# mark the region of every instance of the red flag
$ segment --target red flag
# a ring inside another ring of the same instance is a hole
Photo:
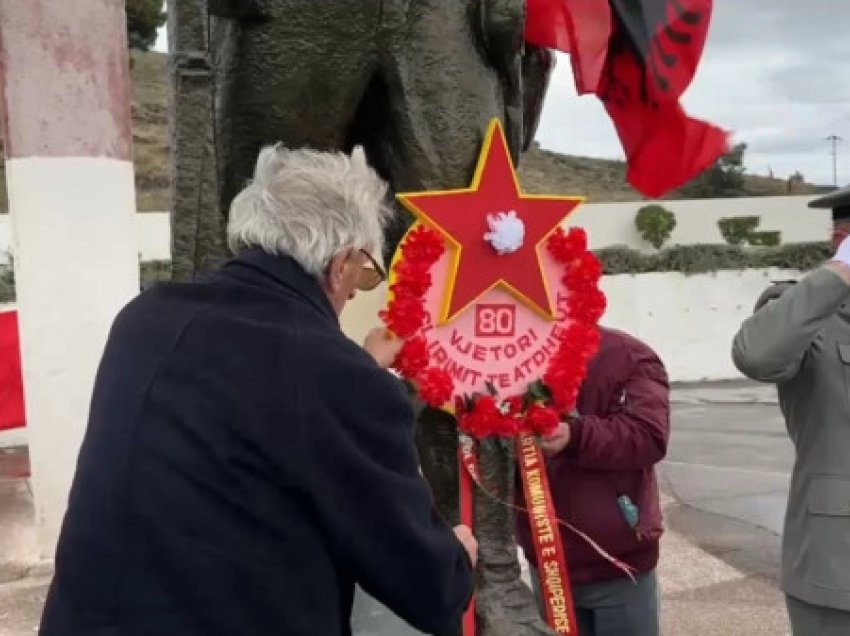
[[[715,162],[728,148],[728,134],[714,125],[688,117],[679,103],[679,98],[693,79],[705,43],[713,0],[528,0],[528,19],[536,26],[527,36],[539,39],[531,42],[559,42],[565,21],[576,86],[579,93],[594,93],[602,100],[616,128],[628,161],[628,181],[646,196],[657,197],[691,180]]]
[[[627,157],[629,182],[646,196],[658,197],[696,177],[728,150],[728,133],[713,125],[687,116],[679,103],[679,98],[693,79],[705,43],[712,7],[712,0],[611,0],[615,15],[614,28],[606,66],[597,92],[614,123]]]
[[[24,396],[21,369],[21,360],[18,327],[17,312],[5,312],[0,314],[0,430],[22,427],[25,425]]]
[[[568,24],[569,14],[565,0],[526,0],[526,11],[525,40],[529,43],[544,48],[559,50],[568,53],[570,49],[570,37]],[[603,0],[607,4],[607,0]]]
[[[576,87],[580,94],[596,92],[607,57],[612,27],[612,15],[609,0],[526,0],[526,41],[537,46],[572,53],[571,60]]]

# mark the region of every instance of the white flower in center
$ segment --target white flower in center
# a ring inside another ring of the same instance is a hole
[[[499,212],[487,215],[487,221],[490,231],[484,234],[484,239],[490,243],[499,255],[509,254],[518,250],[522,247],[525,233],[525,227],[523,222],[517,215],[515,211]]]

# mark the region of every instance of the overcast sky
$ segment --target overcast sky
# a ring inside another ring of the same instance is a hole
[[[838,183],[850,183],[850,0],[715,0],[711,30],[697,77],[683,99],[690,115],[708,120],[734,132],[735,139],[748,143],[747,164],[750,173],[766,174],[771,168],[776,176],[784,177],[799,169],[809,181],[825,184],[832,183],[832,158],[827,136],[835,134],[846,138],[838,147]],[[569,154],[608,158],[622,158],[622,152],[610,121],[595,96],[576,97],[568,59],[562,56],[553,77],[538,134],[541,146]],[[164,31],[156,48],[165,49]]]

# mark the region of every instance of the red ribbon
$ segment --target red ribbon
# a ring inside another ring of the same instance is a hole
[[[566,560],[557,526],[562,526],[580,537],[600,556],[619,569],[634,582],[635,569],[609,554],[588,535],[571,524],[559,518],[555,514],[543,457],[532,434],[527,433],[516,438],[517,457],[527,502],[532,508],[527,509],[501,499],[489,491],[483,484],[479,473],[476,441],[470,436],[461,432],[459,436],[460,492],[461,521],[473,529],[472,485],[477,486],[482,493],[494,501],[513,509],[528,514],[538,561],[538,571],[541,578],[541,590],[546,593],[547,567],[551,569],[556,566],[545,564],[553,559],[564,574],[560,577],[565,599],[569,599],[569,621],[572,631],[558,631],[547,611],[547,620],[557,633],[577,634]],[[540,542],[538,523],[545,526],[547,522],[542,520],[536,513],[542,512],[537,507],[541,493],[548,526],[551,530],[552,543],[547,534],[545,543]],[[465,617],[463,636],[475,636],[474,598]],[[544,597],[548,608],[552,602]],[[546,557],[540,558],[545,548]],[[553,547],[556,551],[555,555],[550,554]]]
[[[474,528],[473,479],[478,477],[478,469],[473,440],[467,436],[461,434],[458,447],[460,499],[460,522],[471,529]],[[462,630],[463,636],[476,636],[476,620],[475,597],[474,594],[463,617]]]
[[[537,562],[541,590],[547,622],[557,634],[578,634],[567,564],[550,490],[543,455],[531,434],[521,434],[516,441],[516,450],[525,497],[529,508],[529,519]]]

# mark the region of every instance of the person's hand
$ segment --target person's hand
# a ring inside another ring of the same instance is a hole
[[[363,347],[376,361],[383,368],[389,368],[395,360],[403,345],[403,340],[394,336],[386,328],[375,328],[369,332],[365,340]]]
[[[468,555],[473,568],[476,566],[478,554],[478,544],[469,527],[465,525],[458,525],[453,528],[455,534],[458,540],[464,547]]]
[[[551,435],[542,438],[540,442],[540,448],[548,455],[553,455],[563,450],[569,443],[571,436],[571,429],[567,422],[561,421],[555,432]]]
[[[836,253],[832,261],[832,263],[838,273],[850,284],[850,236],[846,236],[837,249]]]

